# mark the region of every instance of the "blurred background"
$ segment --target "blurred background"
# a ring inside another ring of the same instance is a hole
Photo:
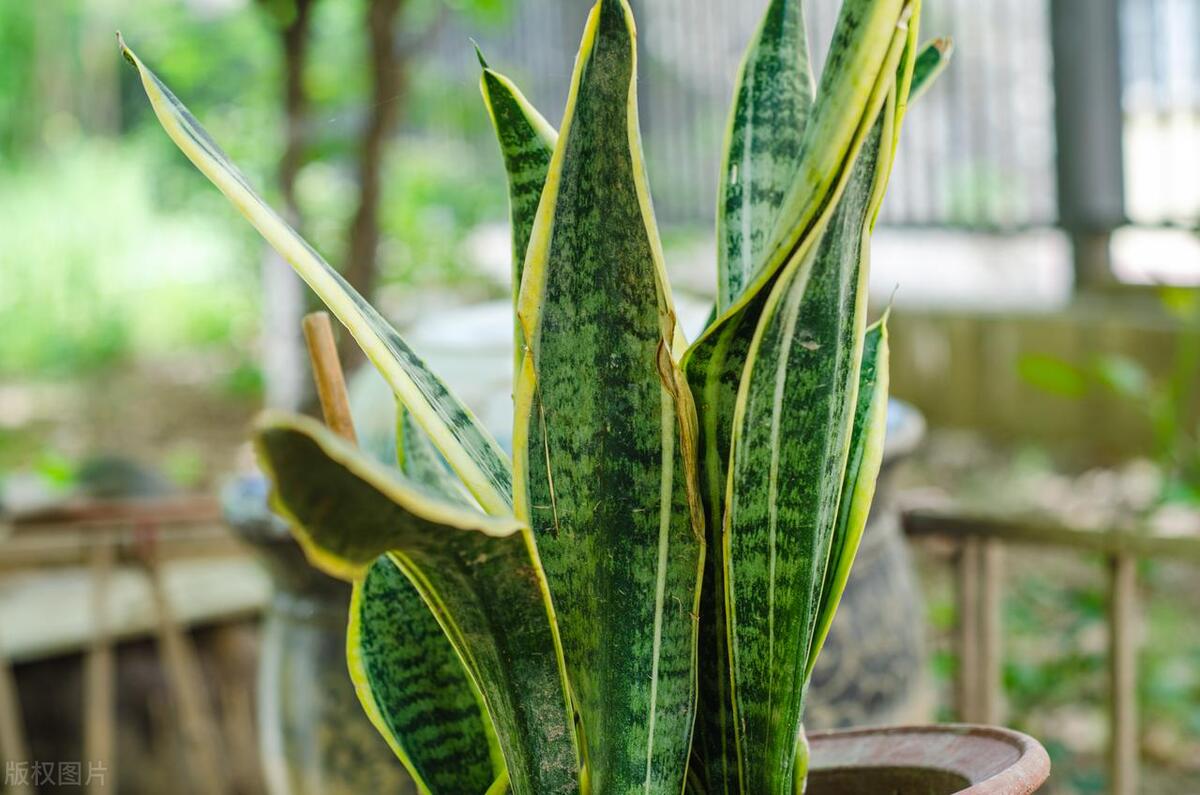
[[[0,0],[0,745],[6,790],[20,793],[89,787],[134,792],[407,791],[345,682],[341,642],[345,591],[310,573],[266,510],[244,440],[262,406],[313,409],[310,374],[298,324],[315,299],[167,140],[113,41],[115,29],[177,93],[261,191],[406,334],[503,440],[510,437],[507,184],[479,91],[473,37],[495,68],[511,76],[553,124],[559,121],[588,0]],[[885,483],[843,613],[815,687],[815,725],[956,719],[1007,724],[1040,737],[1054,758],[1050,793],[1200,793],[1200,0],[929,0],[921,33],[954,38],[952,66],[911,109],[872,256],[872,306],[893,302],[893,396]],[[681,316],[696,328],[713,300],[715,186],[733,77],[765,0],[638,0],[641,117],[653,194]],[[364,372],[351,385],[363,428],[390,426],[390,397]],[[814,63],[820,64],[837,10],[836,0],[807,2]]]

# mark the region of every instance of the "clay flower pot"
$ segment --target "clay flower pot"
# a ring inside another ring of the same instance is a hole
[[[811,761],[806,795],[879,795],[883,793],[900,793],[906,795],[1026,795],[1037,791],[1049,776],[1050,760],[1044,748],[1034,739],[1022,733],[994,727],[966,725],[937,725],[933,726],[866,729],[809,734]]]

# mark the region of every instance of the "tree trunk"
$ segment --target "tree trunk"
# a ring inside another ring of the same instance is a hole
[[[372,93],[358,151],[359,201],[350,226],[345,261],[345,277],[368,301],[372,298],[378,277],[379,213],[385,147],[397,121],[405,87],[404,59],[397,43],[396,25],[404,0],[371,0],[367,16],[367,29],[372,87]],[[357,361],[362,356],[347,334],[343,334],[340,347],[343,359],[347,364]]]
[[[268,247],[262,267],[263,313],[262,361],[266,405],[275,408],[298,410],[312,402],[312,387],[301,330],[301,322],[306,309],[306,288],[289,264]],[[284,101],[285,121],[285,147],[278,166],[278,183],[286,219],[298,229],[302,226],[302,218],[295,192],[296,179],[304,160],[307,137],[308,96],[303,84],[314,0],[294,0],[294,15],[281,29],[285,71]]]

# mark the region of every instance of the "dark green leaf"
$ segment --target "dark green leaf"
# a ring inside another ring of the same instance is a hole
[[[513,248],[512,253],[512,285],[514,309],[519,296],[523,267],[529,240],[557,137],[557,133],[508,78],[487,67],[480,56],[483,73],[481,77],[481,91],[495,130],[508,177]],[[515,371],[519,373],[524,347],[519,323],[514,320]]]
[[[349,671],[360,699],[371,720],[413,776],[421,792],[442,795],[484,792],[504,771],[503,758],[482,699],[442,629],[418,593],[390,557],[383,555],[372,564],[364,579],[356,581],[351,602],[347,649]]]
[[[795,179],[800,165],[801,141],[814,92],[802,0],[772,0],[757,32],[744,57],[735,86],[718,197],[717,229],[718,251],[718,306],[722,311],[737,299],[759,269],[785,195]]]
[[[562,624],[563,646],[576,706],[582,721],[589,782],[593,792],[680,793],[683,785],[694,713],[695,618],[702,550],[693,495],[694,421],[690,400],[671,352],[676,330],[644,169],[637,123],[635,37],[631,12],[621,0],[602,0],[591,12],[577,62],[570,98],[529,248],[520,301],[520,317],[529,349],[518,384],[514,451],[517,513],[531,523]]]

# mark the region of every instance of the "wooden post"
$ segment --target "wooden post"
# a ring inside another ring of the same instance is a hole
[[[18,693],[9,660],[0,644],[0,758],[5,762],[28,765],[32,763],[25,735]],[[18,781],[6,782],[6,792],[12,795],[33,795],[34,790],[28,782]]]
[[[88,788],[94,791],[115,790],[116,780],[115,736],[116,729],[115,690],[116,686],[114,653],[108,618],[109,584],[115,557],[115,537],[101,536],[93,541],[91,553],[93,636],[85,659],[83,764],[102,764],[106,772],[101,783],[95,782]]]
[[[978,645],[979,595],[977,579],[982,543],[978,538],[968,537],[960,542],[957,569],[958,659],[956,687],[956,710],[960,721],[973,722],[979,719],[978,699],[980,684],[977,679],[980,668],[979,660],[980,650]]]
[[[961,540],[957,568],[958,650],[959,660],[956,685],[957,712],[959,719],[965,722],[993,724],[1000,722],[1002,706],[1002,565],[1003,547],[998,540],[969,536]]]
[[[143,562],[148,575],[156,614],[159,650],[183,734],[183,746],[194,790],[205,795],[221,795],[227,791],[226,766],[220,748],[220,739],[201,669],[191,640],[174,616],[165,592],[160,563],[151,549],[143,555]]]
[[[1110,773],[1112,795],[1135,795],[1138,787],[1139,769],[1139,734],[1137,701],[1136,697],[1139,611],[1137,589],[1136,558],[1126,555],[1116,555],[1109,559],[1111,580],[1110,625],[1110,722],[1111,726]]]
[[[303,320],[303,328],[311,362],[319,399],[326,424],[335,432],[352,443],[358,444],[348,400],[346,385],[328,312],[320,311],[308,314]]]
[[[1002,603],[1003,545],[994,538],[983,541],[980,557],[979,582],[979,645],[977,685],[979,689],[979,722],[994,725],[1002,723],[1003,648],[1002,641]]]

